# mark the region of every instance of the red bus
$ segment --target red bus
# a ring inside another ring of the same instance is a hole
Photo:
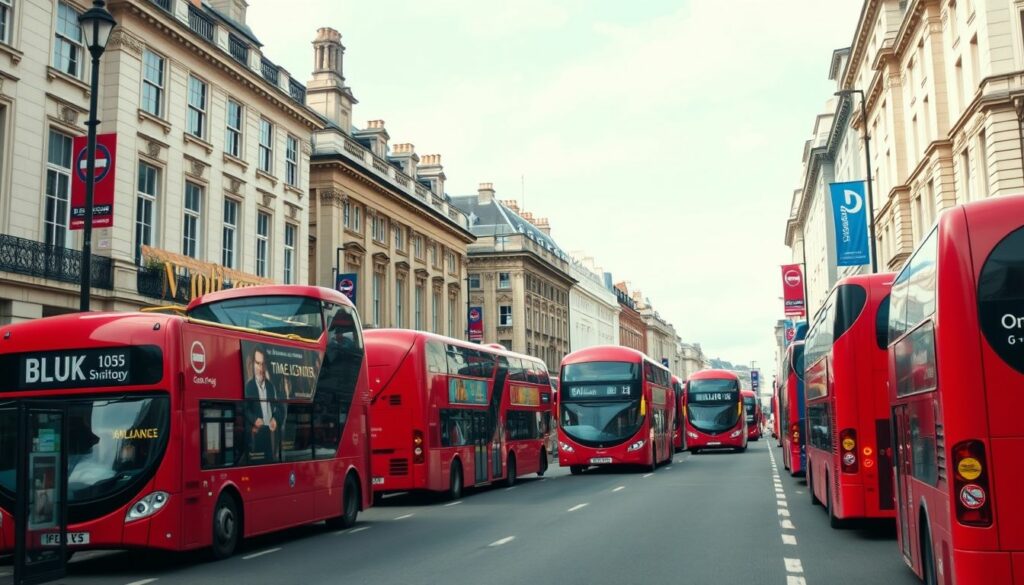
[[[958,206],[940,215],[936,226],[907,261],[892,286],[888,333],[890,406],[894,434],[898,540],[907,564],[927,582],[966,585],[995,583],[1024,585],[1024,464],[1024,420],[1020,415],[1021,387],[1024,382],[1024,234],[1024,196],[994,198]]]
[[[803,365],[804,341],[793,341],[786,350],[783,365],[783,382],[778,393],[780,418],[780,430],[783,454],[783,465],[793,476],[802,475],[805,467],[806,450],[804,444],[804,389],[803,385],[804,369]]]
[[[683,387],[683,381],[677,376],[673,375],[671,378],[672,387],[676,409],[674,417],[673,432],[673,446],[676,453],[686,450],[685,434],[682,429],[682,416],[684,400],[683,399],[684,392]]]
[[[741,452],[746,450],[748,442],[746,422],[739,378],[732,371],[709,369],[697,372],[690,376],[686,384],[685,430],[689,449],[693,454],[707,449],[732,448]]]
[[[745,412],[745,419],[747,427],[747,433],[748,441],[757,441],[761,436],[761,427],[763,420],[763,413],[756,393],[751,390],[743,390],[742,395]]]
[[[549,432],[551,393],[550,381],[544,363],[532,357],[419,331],[400,329],[382,329],[365,331],[367,360],[370,372],[371,404],[372,480],[375,494],[415,490],[443,493],[452,500],[461,498],[464,488],[502,480],[511,487],[519,476],[533,473],[544,475],[549,461],[545,444]]]
[[[360,510],[370,505],[369,453],[367,445],[368,388],[360,324],[350,301],[334,290],[305,286],[257,286],[216,292],[193,299],[182,316],[162,313],[91,313],[60,316],[0,327],[0,506],[2,517],[0,552],[15,548],[15,494],[26,494],[29,508],[24,544],[30,555],[52,556],[66,546],[60,539],[61,519],[53,513],[54,499],[66,490],[67,550],[145,548],[177,551],[211,546],[215,558],[231,556],[242,538],[323,520],[336,527],[352,526]],[[24,448],[28,464],[19,465],[15,454]],[[27,434],[15,436],[20,423]]]
[[[888,379],[887,336],[889,296],[894,274],[874,274],[844,278],[837,283],[818,312],[806,338],[804,351],[807,455],[806,477],[812,503],[824,502],[832,527],[839,528],[847,518],[895,518],[892,467],[892,453],[887,384]]]
[[[772,437],[775,438],[777,446],[781,447],[782,443],[781,437],[779,431],[779,401],[778,396],[779,390],[779,386],[777,382],[773,381],[773,391],[771,400],[772,426]]]
[[[558,434],[560,466],[569,466],[572,474],[579,474],[591,465],[641,465],[653,471],[659,463],[670,461],[673,455],[672,428],[676,404],[669,371],[639,351],[619,346],[596,346],[572,352],[561,363]]]

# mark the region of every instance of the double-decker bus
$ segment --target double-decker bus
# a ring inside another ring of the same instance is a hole
[[[560,465],[569,467],[571,473],[578,474],[593,465],[641,465],[653,471],[660,463],[670,461],[673,455],[672,429],[676,406],[670,371],[637,350],[619,346],[597,346],[576,351],[565,357],[561,363],[558,432]]]
[[[772,437],[775,438],[777,446],[781,447],[781,438],[779,430],[779,400],[778,396],[779,390],[779,386],[777,382],[773,382],[773,391],[771,399]]]
[[[748,443],[747,426],[742,397],[740,381],[736,374],[728,370],[708,369],[691,374],[686,383],[685,428],[689,450],[695,454],[708,449],[732,448],[738,451],[745,451]]]
[[[673,429],[673,444],[675,452],[680,452],[686,450],[686,446],[685,433],[682,429],[683,425],[683,418],[682,414],[683,410],[684,398],[683,382],[678,376],[672,375],[671,380],[675,404],[675,409]]]
[[[844,520],[858,518],[894,518],[891,433],[889,424],[887,341],[889,296],[894,274],[874,274],[844,278],[836,284],[814,319],[804,345],[806,422],[806,478],[812,503],[824,502],[832,527],[840,527]]]
[[[745,419],[747,427],[747,433],[748,441],[757,441],[761,436],[762,431],[763,413],[758,399],[756,393],[751,390],[743,390],[742,395],[745,412]]]
[[[41,558],[82,549],[145,548],[177,551],[210,547],[216,559],[232,555],[242,538],[323,520],[336,527],[349,527],[371,500],[367,439],[368,389],[362,338],[357,314],[348,299],[331,289],[303,286],[256,286],[213,293],[193,299],[182,315],[153,312],[73,314],[0,327],[0,551],[10,551],[16,545],[15,505],[27,497],[28,519],[18,522],[19,548]],[[55,511],[66,502],[66,526]]]
[[[1020,407],[1024,368],[1024,196],[994,198],[958,206],[940,215],[936,226],[906,262],[892,285],[888,325],[889,395],[895,450],[898,543],[907,563],[927,583],[963,584],[1024,584],[1024,458],[1024,422]]]
[[[783,362],[783,381],[778,392],[779,424],[783,454],[783,465],[793,476],[802,475],[805,467],[806,450],[804,444],[804,388],[803,384],[804,370],[803,363],[804,341],[800,340],[791,343],[787,349]]]
[[[440,493],[453,500],[461,498],[464,488],[503,480],[506,485],[512,486],[519,476],[533,473],[544,475],[548,465],[546,442],[550,426],[551,384],[545,365],[535,358],[506,351],[495,345],[485,346],[419,331],[400,329],[378,329],[365,332],[367,360],[370,372],[371,404],[372,480],[375,494],[413,490]]]

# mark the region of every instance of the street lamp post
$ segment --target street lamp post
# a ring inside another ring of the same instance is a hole
[[[1013,103],[1017,117],[1018,123],[1018,134],[1020,145],[1021,156],[1022,174],[1024,174],[1024,96],[1018,95],[1013,98]]]
[[[870,141],[870,134],[868,130],[868,124],[865,95],[863,91],[859,89],[846,89],[835,92],[835,95],[841,97],[848,97],[855,93],[860,95],[863,132],[865,147],[866,170],[867,184],[867,205],[870,216],[869,220],[871,273],[878,273],[876,249],[875,230],[875,222],[873,200],[873,184],[871,168]]]
[[[100,122],[97,118],[99,79],[99,62],[116,22],[105,6],[105,0],[94,0],[93,6],[79,17],[78,21],[83,33],[92,61],[90,92],[89,118],[86,124],[88,128],[87,147],[87,168],[85,182],[85,215],[83,229],[82,260],[80,272],[80,310],[86,312],[90,310],[91,278],[91,249],[96,156],[96,130]],[[108,164],[115,164],[113,160]]]

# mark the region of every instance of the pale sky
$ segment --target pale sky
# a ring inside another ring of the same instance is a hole
[[[746,364],[756,359],[768,383],[775,369],[773,325],[783,315],[779,266],[791,258],[782,240],[793,189],[799,186],[802,146],[834,88],[827,78],[832,51],[851,44],[861,0],[251,0],[247,21],[263,44],[264,54],[304,83],[310,78],[315,30],[326,25],[342,32],[345,76],[357,99],[353,121],[360,128],[370,119],[384,119],[393,143],[413,142],[419,155],[441,153],[450,196],[475,193],[479,182],[494,182],[499,199],[514,198],[535,215],[550,218],[553,236],[565,251],[586,250],[608,272],[643,292],[686,342],[700,342],[708,355]]]

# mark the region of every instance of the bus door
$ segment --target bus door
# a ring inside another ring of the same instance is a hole
[[[67,476],[67,414],[65,406],[42,402],[23,401],[17,409],[18,432],[16,442],[18,461],[16,485],[14,584],[18,585],[40,583],[62,578],[66,573],[67,545],[69,541],[78,544],[89,544],[89,533],[68,533],[66,520]],[[13,408],[0,409],[0,419],[11,417]]]
[[[489,423],[490,416],[488,412],[482,411],[474,411],[472,414],[472,423],[473,427],[472,432],[474,449],[475,465],[475,484],[487,483],[488,479],[488,450],[490,439],[492,432],[492,427]]]
[[[910,512],[913,508],[913,498],[909,479],[912,475],[911,444],[908,422],[907,405],[901,405],[893,407],[892,423],[895,435],[895,456],[894,467],[896,478],[896,503],[898,511],[899,530],[901,537],[902,553],[907,560],[912,559],[912,535],[914,531],[911,522]]]
[[[497,362],[496,372],[492,388],[490,404],[490,420],[494,421],[491,442],[491,459],[492,465],[491,478],[503,477],[503,446],[505,442],[505,425],[500,414],[502,401],[506,399],[505,385],[508,372],[507,358],[501,357]]]

